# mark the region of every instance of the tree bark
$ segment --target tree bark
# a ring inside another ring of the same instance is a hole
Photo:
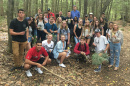
[[[108,1],[104,2],[104,5],[102,9],[101,13],[106,11],[107,8],[112,0],[106,0]]]
[[[41,10],[43,13],[43,0],[41,0]]]
[[[1,11],[0,12],[0,16],[4,16],[4,12],[3,5],[3,0],[0,0],[0,7]]]
[[[87,13],[88,1],[89,0],[84,0],[84,15],[83,15],[84,17]]]
[[[9,48],[8,49],[11,54],[12,52],[12,38],[9,32],[9,28],[10,22],[11,22],[13,18],[14,6],[14,0],[8,0],[7,7],[8,8],[7,11],[7,17],[8,31],[8,44]]]
[[[79,10],[81,13],[81,0],[79,0]]]

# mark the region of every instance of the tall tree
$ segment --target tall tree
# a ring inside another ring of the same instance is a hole
[[[81,0],[79,0],[79,10],[81,13]]]
[[[45,5],[46,3],[45,8],[46,11],[48,7],[48,0],[46,0]]]
[[[88,1],[89,0],[84,0],[84,15],[83,15],[84,17],[87,13]]]
[[[0,12],[0,16],[3,16],[4,14],[3,2],[3,0],[0,0],[0,7],[1,11]]]
[[[73,8],[73,4],[74,6],[73,1],[74,0],[70,1],[72,2],[72,10]]]
[[[14,6],[14,0],[8,0],[7,7],[8,8],[7,11],[7,17],[8,31],[8,40],[9,52],[13,53],[12,52],[12,40],[11,36],[9,32],[9,27],[10,23],[13,18]]]
[[[41,0],[41,10],[43,13],[43,0]]]

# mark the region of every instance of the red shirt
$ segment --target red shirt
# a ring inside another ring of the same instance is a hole
[[[78,54],[80,54],[81,51],[85,52],[86,55],[90,54],[90,52],[89,47],[87,43],[85,43],[86,45],[86,51],[85,48],[84,44],[82,45],[81,46],[80,43],[81,42],[77,43],[74,49],[74,52]],[[79,48],[79,44],[80,46]]]
[[[39,52],[36,51],[36,47],[32,47],[34,48],[31,48],[28,52],[26,56],[26,59],[28,59],[32,61],[37,62],[41,57],[41,55],[46,56],[44,57],[48,56],[48,54],[43,46]]]
[[[49,13],[47,18],[51,18],[49,17],[52,16],[54,17],[54,20],[56,20],[55,15],[54,13],[50,12],[50,15]]]

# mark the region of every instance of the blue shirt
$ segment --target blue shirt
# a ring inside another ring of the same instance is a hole
[[[50,30],[51,28],[53,32],[54,31],[58,30],[56,24],[53,24],[52,25],[49,23],[46,23],[45,26],[45,30],[46,28],[47,32],[51,33]],[[53,29],[52,26],[53,25]]]
[[[75,10],[71,11],[71,16],[74,20],[75,15],[79,20],[80,14],[80,12],[78,10],[74,11]]]

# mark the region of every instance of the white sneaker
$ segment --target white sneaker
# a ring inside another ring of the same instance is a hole
[[[27,77],[31,77],[32,75],[30,71],[31,70],[24,71],[26,72]]]
[[[44,73],[43,72],[40,68],[35,67],[35,70],[40,74]]]
[[[65,68],[66,66],[62,63],[63,64],[59,64],[59,66]]]
[[[60,63],[60,60],[56,59],[57,63]]]

